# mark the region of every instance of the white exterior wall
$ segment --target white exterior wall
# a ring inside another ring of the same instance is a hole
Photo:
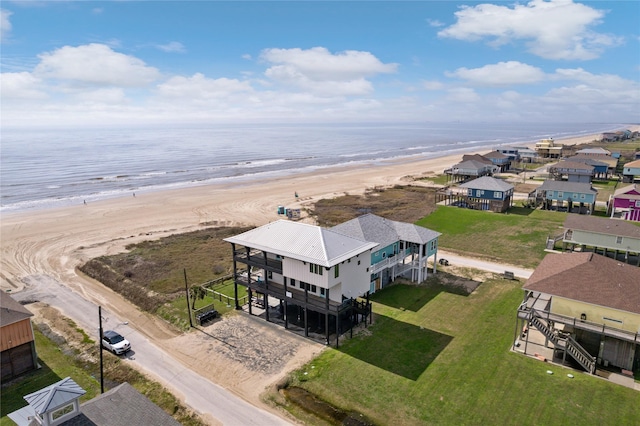
[[[327,289],[329,287],[328,278],[333,272],[332,270],[328,271],[323,267],[322,275],[316,274],[309,271],[309,263],[293,259],[287,258],[283,262],[283,272],[284,276],[295,279],[297,282],[301,281]]]

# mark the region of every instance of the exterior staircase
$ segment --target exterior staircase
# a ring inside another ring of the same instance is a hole
[[[596,364],[596,358],[589,354],[579,343],[569,336],[563,337],[556,333],[544,323],[538,312],[532,309],[530,312],[530,318],[529,323],[538,330],[553,343],[555,347],[562,349],[567,353],[587,371],[591,374],[595,374]]]
[[[562,240],[564,235],[560,234],[561,235],[553,237],[549,236],[547,237],[546,246],[546,250],[554,250],[555,246],[555,245],[558,241]]]

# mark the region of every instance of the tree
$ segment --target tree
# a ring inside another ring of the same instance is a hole
[[[192,310],[196,309],[195,308],[196,300],[199,299],[201,300],[205,298],[206,292],[205,288],[202,286],[195,286],[190,288],[190,294],[192,302]]]

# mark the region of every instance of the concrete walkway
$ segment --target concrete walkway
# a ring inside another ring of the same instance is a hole
[[[457,255],[453,253],[441,250],[438,250],[438,259],[447,259],[452,266],[475,268],[476,269],[502,274],[506,271],[513,272],[515,277],[520,278],[528,279],[534,271],[532,270],[510,265],[497,263],[463,256]]]

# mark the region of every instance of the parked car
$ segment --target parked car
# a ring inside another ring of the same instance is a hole
[[[111,330],[108,330],[103,333],[102,346],[117,355],[123,354],[130,350],[131,346],[129,341],[124,338],[123,336],[116,332]]]

